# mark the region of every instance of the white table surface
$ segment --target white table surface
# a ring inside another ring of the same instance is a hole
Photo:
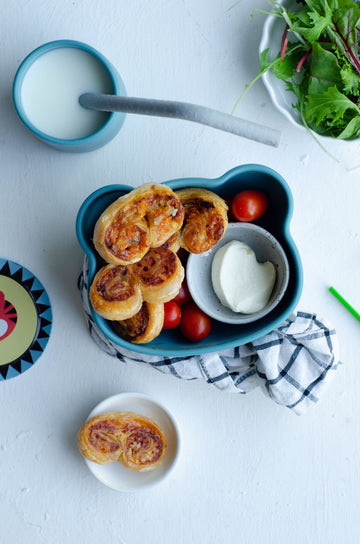
[[[266,0],[244,0],[231,9],[231,0],[154,0],[22,1],[16,4],[1,0],[1,28],[0,129],[1,159],[0,190],[0,256],[22,264],[38,277],[50,295],[53,311],[53,326],[49,344],[33,368],[17,377],[0,383],[0,544],[35,543],[190,543],[352,543],[358,540],[360,485],[360,418],[359,323],[327,292],[331,283],[359,309],[360,236],[359,231],[360,170],[349,170],[360,162],[359,143],[328,145],[340,162],[330,159],[308,135],[289,124],[272,105],[261,80],[246,94],[237,111],[238,116],[255,120],[283,131],[281,146],[276,149],[206,127],[182,121],[128,116],[119,135],[107,146],[90,154],[67,154],[50,149],[27,132],[17,117],[11,101],[12,79],[22,59],[38,45],[54,39],[69,38],[84,41],[101,51],[120,71],[129,95],[184,100],[230,112],[242,89],[259,69],[258,48],[264,15],[251,16],[254,7],[268,8]],[[187,176],[218,177],[236,165],[256,162],[276,169],[290,184],[295,204],[291,231],[303,259],[304,287],[298,308],[325,316],[338,330],[342,365],[319,403],[302,417],[268,399],[259,389],[245,396],[225,394],[199,381],[185,382],[144,367],[123,364],[101,352],[87,332],[76,284],[83,257],[75,233],[75,219],[82,201],[97,188],[117,182],[136,186],[148,181],[164,181]],[[76,448],[76,432],[93,407],[106,397],[122,391],[144,392],[162,401],[177,418],[182,434],[182,453],[176,469],[162,484],[141,493],[121,494],[102,485],[91,475]]]

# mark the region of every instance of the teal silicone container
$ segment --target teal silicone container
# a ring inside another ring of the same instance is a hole
[[[288,259],[290,272],[288,287],[280,303],[267,315],[255,322],[239,325],[228,325],[214,320],[210,335],[201,342],[195,343],[186,340],[177,329],[165,330],[156,338],[147,344],[132,344],[117,336],[111,328],[110,323],[92,311],[93,320],[106,337],[117,346],[148,355],[185,356],[214,352],[252,342],[275,329],[283,323],[295,309],[301,295],[303,284],[303,275],[300,255],[290,233],[290,225],[293,209],[293,199],[289,186],[280,174],[265,166],[257,164],[246,164],[234,168],[217,179],[199,178],[183,178],[164,182],[175,190],[187,187],[200,187],[208,189],[225,198],[230,198],[240,191],[246,189],[256,189],[266,192],[269,198],[268,211],[255,223],[269,231],[282,246]],[[89,287],[97,270],[102,266],[92,242],[94,226],[98,218],[111,202],[134,188],[126,185],[110,185],[98,189],[85,200],[78,213],[76,224],[77,237],[82,248],[89,260],[89,272],[88,281]]]

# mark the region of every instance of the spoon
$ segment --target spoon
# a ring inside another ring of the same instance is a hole
[[[82,107],[93,110],[112,112],[119,112],[162,117],[183,119],[209,126],[247,138],[274,147],[278,147],[280,140],[281,133],[274,129],[249,121],[209,108],[185,102],[141,98],[93,93],[84,93],[79,97],[79,101]]]

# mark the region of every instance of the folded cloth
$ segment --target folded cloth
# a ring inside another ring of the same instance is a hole
[[[158,371],[188,380],[197,379],[205,380],[208,384],[226,392],[245,394],[260,386],[264,393],[276,402],[289,408],[299,415],[305,413],[310,406],[317,402],[338,367],[338,346],[336,332],[327,321],[314,314],[298,311],[292,315],[279,327],[268,334],[250,343],[214,353],[182,357],[151,356],[131,351],[121,347],[110,341],[97,326],[92,317],[87,293],[88,281],[88,260],[86,256],[78,284],[84,311],[91,336],[102,350],[124,363],[132,362],[150,365]]]

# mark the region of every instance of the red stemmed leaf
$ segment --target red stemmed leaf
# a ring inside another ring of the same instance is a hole
[[[287,33],[288,31],[288,25],[286,25],[282,36],[280,52],[280,57],[282,60],[284,59],[288,43]]]
[[[329,25],[327,30],[329,36],[332,40],[339,48],[352,64],[356,71],[360,74],[360,60],[358,54],[357,31],[357,27],[360,21],[360,7],[354,4],[354,2],[343,0],[342,7],[335,10],[332,17],[332,25]]]

